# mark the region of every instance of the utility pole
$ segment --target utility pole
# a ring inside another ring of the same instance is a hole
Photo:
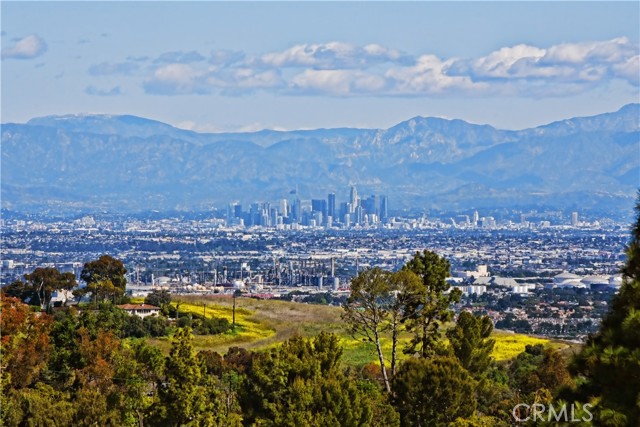
[[[233,297],[232,319],[232,330],[235,331],[235,323],[236,325],[235,319],[236,299],[237,296],[239,292],[239,290],[234,290]]]

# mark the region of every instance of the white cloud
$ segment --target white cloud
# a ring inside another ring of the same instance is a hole
[[[411,58],[396,50],[389,49],[377,44],[370,44],[363,47],[359,47],[348,43],[338,42],[331,42],[323,44],[299,44],[280,52],[273,52],[264,54],[258,59],[253,61],[253,65],[268,67],[293,68],[309,67],[321,69],[366,68],[376,64],[388,62],[407,62]]]
[[[32,34],[16,41],[14,46],[2,49],[1,55],[4,60],[4,58],[11,59],[31,59],[43,55],[47,50],[47,44],[43,39],[36,35]]]
[[[207,59],[195,51],[165,53],[144,69],[132,62],[96,64],[89,72],[96,75],[137,71],[150,73],[143,85],[146,92],[153,94],[176,95],[219,93],[227,95],[238,95],[258,91],[266,91],[289,95],[348,96],[411,96],[484,95],[546,97],[568,96],[587,91],[616,79],[638,86],[640,78],[639,48],[627,38],[622,37],[610,40],[560,44],[543,47],[525,44],[503,47],[476,58],[442,58],[428,53],[414,56],[374,43],[359,46],[343,42],[297,44],[283,50],[248,56],[244,52],[227,50],[214,50]]]
[[[202,72],[186,64],[169,64],[164,66],[157,68],[151,78],[144,82],[143,86],[146,93],[160,95],[199,94],[203,94],[210,93],[210,89],[204,81],[206,75]]]
[[[376,93],[384,89],[386,83],[384,78],[380,76],[366,73],[356,70],[317,70],[309,69],[292,77],[289,87],[292,93],[321,93],[340,96],[344,96],[356,94],[365,94]]]
[[[393,87],[392,94],[398,95],[419,96],[441,94],[449,91],[454,92],[473,92],[475,93],[485,91],[489,88],[488,84],[480,82],[480,83],[473,82],[469,76],[453,76],[446,74],[445,70],[451,65],[451,61],[443,61],[439,58],[433,55],[424,55],[419,57],[415,65],[408,67],[397,68],[388,70],[386,76],[393,81]]]
[[[585,62],[606,62],[611,63],[620,61],[637,51],[637,47],[634,47],[626,37],[621,37],[606,41],[574,43],[567,43],[551,46],[546,52],[542,62],[557,63],[569,63],[578,65]]]
[[[640,55],[636,55],[623,62],[618,63],[612,67],[614,74],[618,77],[626,80],[630,83],[636,86],[640,86]]]
[[[532,46],[522,44],[514,46],[502,48],[484,57],[479,58],[471,62],[471,68],[474,76],[487,78],[507,78],[527,75],[530,69],[535,69],[535,64],[545,55],[545,50]]]

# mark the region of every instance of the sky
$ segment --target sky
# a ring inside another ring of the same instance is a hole
[[[613,111],[630,102],[640,102],[640,2],[153,2],[2,2],[1,122],[25,122],[36,116],[74,114],[132,114],[203,132],[306,129],[342,127],[387,128],[417,115],[456,118],[506,129],[523,129],[567,118]]]

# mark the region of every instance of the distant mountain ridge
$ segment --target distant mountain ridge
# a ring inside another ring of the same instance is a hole
[[[287,197],[290,190],[297,187],[302,198],[319,198],[335,191],[344,201],[348,185],[357,185],[361,194],[387,194],[393,207],[416,207],[454,209],[488,206],[509,207],[542,204],[559,207],[578,205],[593,206],[599,203],[628,204],[640,184],[640,104],[628,104],[616,112],[562,120],[539,127],[517,131],[500,130],[488,125],[475,125],[461,120],[415,117],[387,129],[329,129],[206,134],[176,128],[161,122],[129,115],[71,115],[34,118],[25,124],[2,124],[1,207],[28,212],[44,211],[68,212],[84,210],[135,211],[152,210],[198,210],[224,206],[229,201],[275,200]]]

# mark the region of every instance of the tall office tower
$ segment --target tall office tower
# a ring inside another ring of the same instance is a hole
[[[279,213],[284,217],[288,217],[289,214],[288,209],[288,203],[287,199],[281,199],[279,203]]]
[[[571,225],[573,226],[577,226],[579,222],[578,213],[576,212],[572,212],[571,217]]]
[[[371,197],[362,200],[361,205],[364,209],[366,214],[372,214],[377,215],[376,196],[374,195],[369,196]]]
[[[341,202],[340,205],[339,214],[338,218],[344,219],[342,218],[346,217],[344,216],[350,213],[349,205],[351,205],[349,203],[345,202]]]
[[[250,207],[250,215],[249,226],[257,225],[261,225],[262,214],[262,210],[260,204],[258,203],[252,203]]]
[[[362,206],[357,206],[357,207],[355,210],[355,220],[356,224],[361,225],[363,224],[364,220],[364,210]]]
[[[324,214],[326,217],[327,213],[327,201],[323,199],[312,199],[311,204],[312,211],[316,212],[320,212]]]
[[[381,196],[380,199],[380,210],[379,214],[381,221],[386,222],[388,219],[388,200],[387,196]]]
[[[234,207],[234,214],[236,218],[241,218],[243,213],[242,206],[241,204],[235,204]]]
[[[473,224],[476,226],[479,220],[479,214],[477,210],[475,210],[473,216]]]
[[[335,193],[329,193],[328,196],[328,210],[327,215],[332,217],[335,218],[336,216],[336,197]]]
[[[235,210],[236,205],[237,207],[237,202],[232,202],[228,204],[227,211],[226,215],[227,225],[231,224],[233,219],[237,217]]]
[[[352,206],[352,209],[355,209],[356,206],[358,206],[359,200],[357,190],[355,186],[352,186],[350,192],[350,202]]]
[[[302,208],[300,199],[296,197],[293,204],[292,209],[292,217],[294,222],[298,223],[301,221],[302,217],[302,213],[301,208]]]

